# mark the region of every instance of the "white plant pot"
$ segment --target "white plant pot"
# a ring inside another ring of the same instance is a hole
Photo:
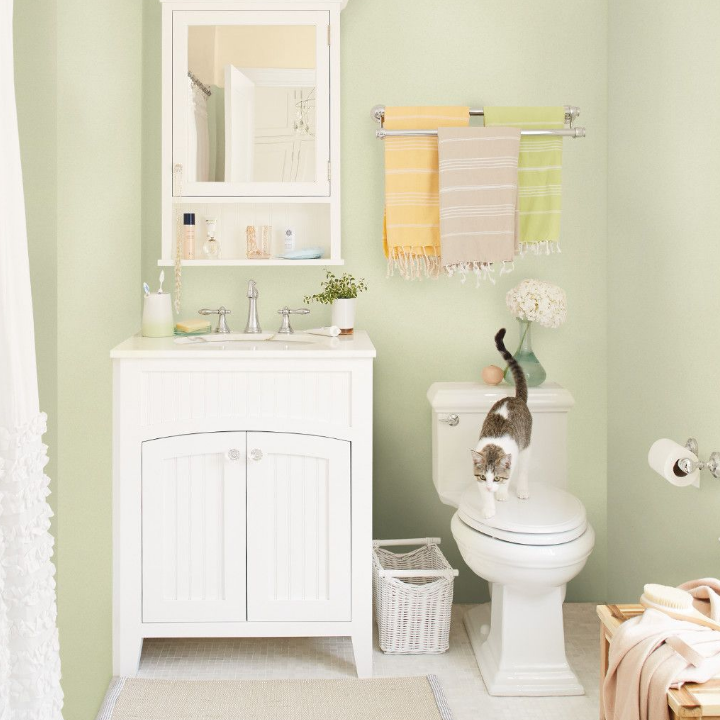
[[[337,299],[332,302],[332,323],[340,328],[340,334],[345,335],[352,334],[354,329],[356,302],[356,298],[350,299]]]

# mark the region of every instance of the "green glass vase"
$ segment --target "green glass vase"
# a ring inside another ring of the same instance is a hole
[[[528,387],[535,387],[541,385],[545,380],[547,376],[546,372],[533,351],[532,344],[532,335],[531,330],[532,322],[518,318],[520,338],[520,343],[518,349],[514,354],[514,357],[518,362],[525,376]],[[515,384],[513,376],[509,366],[505,369],[504,378],[507,383],[511,385]]]

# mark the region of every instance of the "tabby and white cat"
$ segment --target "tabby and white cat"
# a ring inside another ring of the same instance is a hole
[[[507,501],[510,482],[517,478],[516,494],[519,499],[529,498],[528,472],[532,427],[532,416],[527,405],[528,390],[525,376],[519,364],[506,349],[503,341],[506,331],[503,327],[495,336],[496,347],[511,368],[516,388],[516,396],[501,399],[492,406],[483,424],[478,443],[472,453],[474,472],[480,492],[484,496],[482,514],[486,519],[495,516],[495,497],[499,501]]]

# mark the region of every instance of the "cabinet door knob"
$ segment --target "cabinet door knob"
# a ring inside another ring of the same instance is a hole
[[[240,450],[236,449],[232,449],[228,450],[227,455],[228,459],[232,461],[236,461],[240,459],[241,455]]]
[[[251,459],[255,461],[259,461],[262,459],[263,455],[262,451],[259,449],[253,449],[250,454]]]

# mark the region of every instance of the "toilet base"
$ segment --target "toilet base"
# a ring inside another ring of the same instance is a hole
[[[465,614],[464,623],[482,676],[489,694],[495,696],[571,696],[584,694],[584,690],[578,679],[569,666],[565,657],[562,629],[562,615],[560,611],[560,647],[553,633],[558,630],[549,626],[528,628],[515,627],[511,632],[514,637],[524,638],[523,647],[504,647],[501,643],[503,632],[503,593],[509,604],[504,618],[506,622],[523,621],[507,611],[512,604],[512,591],[495,584],[492,592],[497,604],[493,613],[492,602],[477,606]],[[565,588],[557,588],[559,593]]]

